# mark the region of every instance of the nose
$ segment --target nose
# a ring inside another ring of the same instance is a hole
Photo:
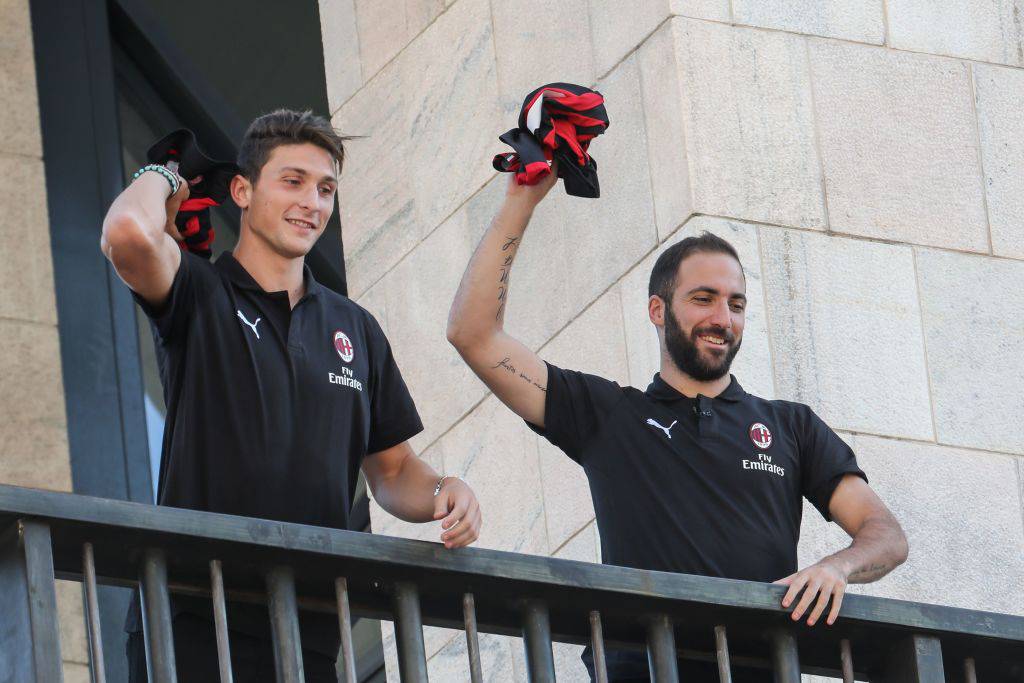
[[[723,329],[730,330],[732,326],[732,318],[729,306],[729,302],[725,300],[721,300],[715,306],[707,323]]]
[[[304,193],[300,196],[299,203],[300,207],[306,210],[313,210],[317,207],[319,190],[317,186],[313,185]]]

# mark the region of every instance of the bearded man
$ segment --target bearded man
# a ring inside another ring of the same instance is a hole
[[[645,392],[603,378],[553,366],[504,331],[503,322],[514,258],[533,212],[558,178],[554,171],[535,186],[519,185],[511,177],[504,203],[471,260],[451,308],[447,338],[494,394],[538,432],[583,467],[592,492],[604,564],[784,584],[790,586],[782,602],[795,621],[835,623],[847,584],[875,581],[906,560],[908,545],[898,522],[870,487],[850,448],[805,404],[756,397],[745,392],[728,370],[742,342],[746,304],[745,275],[734,247],[710,233],[687,238],[667,249],[657,260],[650,277],[648,315],[657,331],[661,352],[660,369]],[[828,520],[835,520],[853,539],[849,546],[798,572],[797,555],[803,496]],[[610,681],[649,681],[647,659],[643,652],[609,651],[606,658]],[[718,681],[717,669],[710,663],[679,661],[681,680]],[[767,672],[733,667],[733,681],[764,680]],[[582,658],[595,677],[590,652]]]

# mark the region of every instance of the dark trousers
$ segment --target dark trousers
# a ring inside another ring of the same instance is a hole
[[[174,642],[177,678],[184,683],[220,683],[215,627],[212,621],[196,615],[182,613],[173,618]],[[276,677],[272,642],[236,631],[228,631],[234,683],[271,683]],[[334,660],[322,654],[308,650],[302,651],[306,683],[338,683]],[[148,683],[143,633],[129,633],[126,649],[129,672],[129,683]]]

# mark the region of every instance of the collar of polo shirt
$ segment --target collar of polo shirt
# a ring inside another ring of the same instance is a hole
[[[694,400],[693,398],[685,396],[662,379],[660,373],[656,373],[645,394],[656,400],[675,401],[683,399]],[[723,400],[731,402],[741,401],[746,392],[742,388],[734,376],[730,376],[731,380],[729,386],[713,399],[717,400]]]
[[[234,257],[231,252],[225,251],[218,257],[215,265],[221,269],[237,287],[261,293],[267,293]],[[303,264],[303,277],[305,288],[305,294],[303,298],[319,296],[322,286],[315,279],[308,264]]]

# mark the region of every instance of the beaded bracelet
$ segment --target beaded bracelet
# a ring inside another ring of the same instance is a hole
[[[133,175],[133,181],[139,178],[145,172],[150,171],[158,173],[164,177],[169,183],[172,191],[171,196],[175,195],[178,191],[180,184],[178,177],[164,166],[155,164],[149,164],[136,171]]]

